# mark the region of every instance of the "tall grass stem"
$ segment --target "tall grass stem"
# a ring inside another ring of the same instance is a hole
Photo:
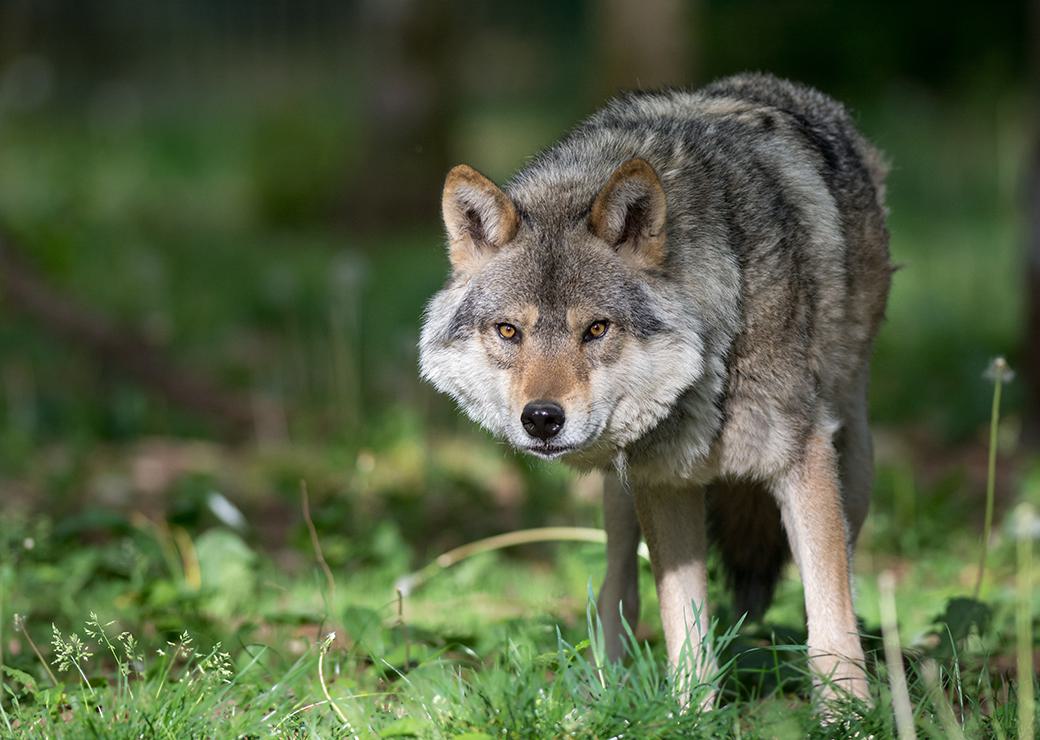
[[[943,691],[939,669],[934,659],[927,659],[921,667],[921,674],[932,697],[932,701],[941,722],[945,736],[954,740],[963,740],[965,736],[961,728],[957,723],[953,710]]]
[[[895,582],[893,574],[886,570],[878,577],[881,623],[885,658],[899,740],[917,740],[914,728],[913,711],[909,695],[902,658],[895,598]]]
[[[1021,740],[1034,738],[1035,716],[1034,666],[1033,655],[1032,610],[1032,532],[1035,515],[1032,507],[1027,502],[1018,506],[1016,511],[1017,537],[1017,576],[1016,632],[1018,693],[1018,735]]]
[[[316,559],[323,572],[327,584],[329,600],[334,597],[336,584],[331,570],[324,556],[319,537],[310,512],[308,488],[305,480],[301,479],[300,484],[301,505],[302,511]]]
[[[0,568],[0,714],[4,722],[8,732],[13,732],[11,724],[6,712],[3,707],[3,700],[6,693],[5,689],[4,658],[4,633],[3,626],[5,622],[4,609],[5,605],[4,600],[4,595],[7,590],[7,578],[8,568],[6,564]]]
[[[545,527],[514,531],[492,536],[462,545],[439,555],[436,559],[419,570],[401,577],[394,585],[395,591],[401,591],[406,597],[437,573],[476,555],[519,545],[546,542],[584,542],[606,544],[606,532],[602,529],[560,526],[560,527]],[[637,552],[640,557],[649,561],[649,556],[645,544],[640,544]]]
[[[318,662],[318,666],[319,682],[323,693],[329,704],[348,730],[348,734],[354,734],[352,726],[348,719],[336,702],[332,698],[328,690],[323,670],[324,658],[335,639],[335,632],[328,634],[320,647]]]
[[[992,526],[995,491],[995,476],[1002,384],[1011,372],[1003,357],[998,357],[993,361],[987,374],[994,380],[994,390],[992,400],[986,487],[986,504],[983,537],[974,594],[977,601],[981,596]]]
[[[15,613],[14,619],[15,631],[20,632],[27,641],[41,664],[42,664],[52,683],[56,688],[59,684],[57,678],[51,670],[49,665],[43,656],[35,642],[29,634],[25,626],[24,616]]]

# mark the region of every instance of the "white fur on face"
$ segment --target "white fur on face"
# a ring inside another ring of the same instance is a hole
[[[672,411],[683,392],[699,380],[704,372],[703,343],[697,332],[687,331],[680,337],[668,332],[646,339],[629,337],[617,362],[596,368],[590,374],[587,398],[564,404],[566,421],[560,433],[546,446],[526,433],[520,419],[521,409],[513,407],[510,372],[493,363],[476,332],[452,341],[444,341],[452,316],[465,291],[464,286],[455,286],[438,293],[429,306],[420,344],[421,375],[439,390],[451,396],[471,419],[516,448],[549,459],[573,454],[580,459],[582,451],[594,446],[615,452],[640,439]]]
[[[447,345],[425,347],[422,353],[422,375],[439,390],[453,397],[467,415],[490,432],[520,450],[550,459],[577,453],[594,445],[616,450],[639,439],[669,414],[682,392],[699,378],[703,365],[698,342],[677,342],[667,337],[632,342],[616,364],[592,371],[587,402],[565,404],[566,424],[547,448],[526,433],[520,420],[521,409],[512,408],[509,372],[491,363],[478,337],[472,336]]]
[[[421,354],[421,368],[423,377],[441,391],[451,396],[468,416],[491,433],[516,448],[546,459],[559,458],[569,450],[583,448],[595,439],[603,428],[608,414],[592,415],[589,409],[574,405],[565,405],[566,423],[561,431],[547,446],[527,434],[520,419],[522,409],[513,407],[510,390],[511,382],[510,373],[491,362],[478,336],[474,334],[449,344],[423,346]]]
[[[424,349],[421,355],[422,375],[440,391],[450,395],[472,419],[496,436],[503,437],[506,432],[501,404],[508,379],[506,372],[491,363],[475,335],[448,345],[441,345]]]
[[[591,371],[587,402],[566,408],[567,421],[559,437],[553,440],[554,444],[574,446],[578,448],[562,457],[580,468],[607,467],[614,464],[618,452],[647,434],[674,410],[683,393],[702,378],[704,367],[701,337],[692,331],[677,339],[674,334],[661,334],[645,340],[630,337],[618,361],[608,366],[599,367]]]
[[[619,360],[611,366],[596,369],[592,374],[590,386],[593,407],[598,411],[609,415],[604,431],[613,447],[621,448],[637,440],[649,431],[670,413],[682,392],[696,382],[703,373],[702,343],[698,334],[687,335],[678,341],[674,335],[662,334],[646,340],[633,339],[628,342]]]
[[[436,295],[428,307],[420,341],[420,369],[422,377],[440,391],[452,397],[471,418],[496,436],[504,436],[505,428],[500,407],[509,380],[506,372],[492,364],[475,333],[450,342],[445,340],[453,316],[465,293],[465,285],[447,288]]]

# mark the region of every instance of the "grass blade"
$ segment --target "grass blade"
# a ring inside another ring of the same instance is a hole
[[[987,470],[986,499],[984,530],[974,594],[974,599],[979,601],[981,593],[984,577],[992,526],[995,490],[995,474],[1002,385],[1005,380],[1010,380],[1012,372],[1003,357],[996,357],[987,372],[987,376],[993,378],[994,390],[992,402]]]
[[[1034,739],[1035,705],[1033,665],[1032,603],[1032,535],[1034,512],[1028,502],[1018,505],[1016,512],[1017,536],[1017,576],[1016,632],[1018,691],[1018,735],[1021,740]]]
[[[899,740],[913,740],[917,737],[914,728],[913,712],[907,685],[902,658],[896,610],[894,577],[891,572],[886,570],[879,575],[878,582],[880,598],[881,623],[885,656]]]

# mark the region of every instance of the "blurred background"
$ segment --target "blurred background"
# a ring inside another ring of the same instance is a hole
[[[1040,496],[1031,461],[1040,373],[1040,3],[1027,0],[935,6],[891,0],[833,3],[739,0],[482,3],[153,0],[0,0],[0,522],[11,558],[46,560],[75,546],[109,547],[146,525],[201,538],[214,531],[231,533],[199,557],[273,563],[283,572],[311,572],[310,538],[300,506],[300,480],[309,485],[311,513],[334,573],[388,590],[393,578],[445,549],[487,534],[539,524],[598,524],[598,481],[520,457],[485,436],[417,378],[416,345],[423,306],[448,273],[438,209],[442,177],[463,160],[501,181],[619,89],[698,84],[743,70],[764,70],[811,84],[847,103],[863,131],[891,158],[890,225],[897,273],[872,372],[879,467],[876,502],[864,541],[866,564],[951,547],[952,536],[974,548],[980,532],[992,384],[982,376],[992,356],[1005,355],[1018,374],[1005,393],[999,447],[998,522],[1013,499]],[[131,572],[114,554],[77,567],[70,594]],[[581,613],[584,581],[601,566],[594,547],[568,586],[551,591]],[[24,585],[12,608],[38,612],[42,625],[62,607],[45,605],[51,576],[41,575],[35,603]],[[961,550],[962,561],[934,574],[938,591],[955,587],[973,556]],[[521,565],[544,568],[549,550],[532,548],[518,554]],[[130,602],[166,604],[143,585]],[[918,609],[922,621],[942,606],[933,599]]]

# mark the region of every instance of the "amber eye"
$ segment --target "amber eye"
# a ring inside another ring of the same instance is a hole
[[[514,325],[507,323],[501,323],[497,325],[497,330],[500,337],[508,341],[518,341],[519,337],[519,330]]]
[[[606,334],[609,327],[609,321],[605,320],[598,320],[589,325],[583,337],[584,341],[588,341],[600,338]]]

